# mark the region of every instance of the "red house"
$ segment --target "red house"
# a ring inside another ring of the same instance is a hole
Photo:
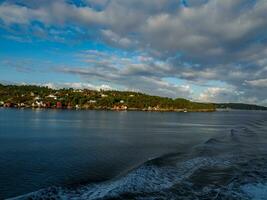
[[[51,108],[51,104],[52,103],[48,102],[45,104],[46,108]]]
[[[56,106],[57,109],[61,109],[62,107],[62,103],[61,102],[57,102],[56,105]]]

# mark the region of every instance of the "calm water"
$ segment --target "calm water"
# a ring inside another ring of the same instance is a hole
[[[31,110],[0,109],[0,199],[24,195],[17,199],[26,199],[30,197],[40,198],[79,199],[154,199],[158,198],[167,199],[207,199],[211,198],[226,199],[264,199],[267,194],[267,112],[251,111],[218,112],[210,113],[169,113],[135,112],[81,111]]]

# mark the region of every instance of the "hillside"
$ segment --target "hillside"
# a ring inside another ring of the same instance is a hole
[[[60,89],[53,89],[46,87],[31,85],[4,85],[0,84],[0,106],[9,107],[22,107],[45,108],[57,108],[80,109],[96,109],[119,110],[133,110],[156,111],[178,111],[182,112],[187,111],[214,111],[217,109],[229,109],[252,110],[267,110],[267,107],[255,105],[238,103],[203,103],[193,102],[186,99],[180,98],[173,99],[171,98],[157,96],[153,96],[142,93],[129,91],[100,91],[85,89],[82,90],[70,88]]]
[[[0,85],[0,105],[7,107],[36,107],[47,108],[92,109],[124,110],[134,110],[157,111],[178,111],[182,112],[189,111],[215,111],[215,106],[210,103],[199,103],[180,98],[174,99],[165,97],[153,96],[137,92],[123,91],[100,91],[84,89],[82,90],[73,89],[73,88],[55,90],[50,88],[30,85],[24,85],[20,86],[14,85]]]

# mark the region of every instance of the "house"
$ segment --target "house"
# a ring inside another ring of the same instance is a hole
[[[109,96],[105,94],[101,94],[102,99],[103,98],[107,97]]]
[[[46,108],[51,108],[51,103],[50,102],[46,102],[45,105]]]
[[[125,105],[117,105],[113,107],[113,110],[122,111],[122,110],[126,110],[129,108]]]
[[[38,100],[42,99],[38,96],[34,98],[34,100]]]
[[[129,96],[129,97],[133,97],[136,96],[132,94],[130,95]]]
[[[20,103],[19,102],[18,107],[25,107],[25,104],[24,103]]]
[[[35,105],[37,105],[37,107],[40,107],[38,108],[43,107],[46,105],[41,101],[37,101],[36,100]]]
[[[61,102],[57,102],[56,105],[56,106],[57,109],[61,109],[62,107],[62,103]]]
[[[46,97],[51,98],[52,98],[56,100],[57,98],[58,97],[52,94],[51,94]]]
[[[4,108],[5,107],[9,108],[14,106],[13,103],[8,102],[4,104]]]
[[[0,101],[0,106],[3,106],[4,104],[4,102],[2,101]]]
[[[120,103],[124,103],[124,100],[120,100]]]
[[[125,105],[122,105],[121,108],[121,110],[127,110],[129,108]]]
[[[68,109],[72,109],[73,108],[71,103],[68,103],[67,108]]]
[[[89,100],[89,103],[92,104],[98,102],[95,100]]]

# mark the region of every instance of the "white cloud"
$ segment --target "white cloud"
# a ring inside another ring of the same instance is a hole
[[[104,84],[100,85],[95,85],[90,83],[80,82],[72,82],[54,83],[50,82],[50,83],[39,84],[35,84],[38,85],[45,86],[54,89],[65,88],[82,89],[100,90],[113,90],[113,88],[109,85]]]
[[[88,67],[76,68],[75,69],[70,67],[59,68],[58,71],[65,73],[71,74],[75,74],[81,77],[82,80],[89,81],[99,81],[104,84],[109,83],[115,84],[121,88],[144,92],[155,95],[159,95],[173,97],[183,97],[190,98],[193,92],[190,85],[170,83],[164,79],[172,75],[173,68],[166,63],[153,59],[144,55],[133,56],[125,55],[118,55],[115,53],[108,53],[97,51],[86,51],[79,56],[89,65]]]
[[[238,100],[238,95],[241,93],[230,87],[229,88],[223,87],[210,87],[208,88],[200,94],[197,100],[207,102],[216,102],[220,103],[223,102],[228,102],[232,101],[237,102]]]
[[[267,88],[267,78],[265,79],[251,80],[249,80],[251,81],[245,80],[245,86],[246,84],[251,86],[263,88]]]

